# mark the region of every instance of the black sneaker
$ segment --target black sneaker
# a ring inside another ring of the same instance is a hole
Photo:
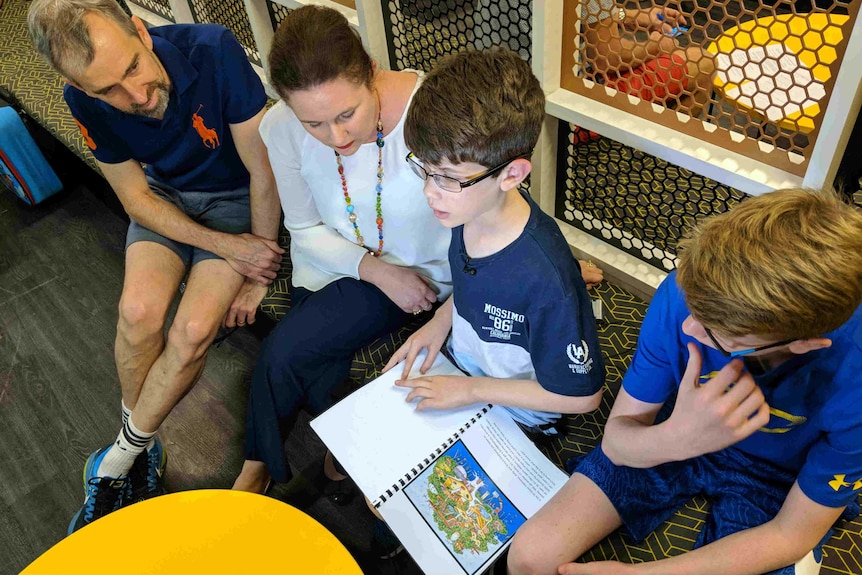
[[[93,477],[88,480],[87,487],[87,493],[84,504],[75,515],[70,522],[67,533],[68,535],[88,524],[120,508],[125,502],[129,494],[129,484],[126,476],[117,479],[106,477]]]
[[[155,439],[153,449],[145,450],[136,458],[128,475],[129,495],[123,506],[166,494],[162,478],[166,466],[167,456],[162,444],[159,440]]]

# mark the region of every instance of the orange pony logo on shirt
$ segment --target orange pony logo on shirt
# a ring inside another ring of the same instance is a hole
[[[205,126],[203,118],[198,113],[204,105],[201,104],[196,112],[192,116],[192,123],[194,128],[202,140],[205,146],[210,149],[214,149],[219,146],[219,139],[215,130]]]
[[[81,123],[76,119],[74,119],[75,124],[77,125],[85,142],[90,149],[91,150],[96,150],[97,146],[95,142],[89,134],[88,129]]]

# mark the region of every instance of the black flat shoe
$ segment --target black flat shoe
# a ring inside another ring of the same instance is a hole
[[[322,496],[326,496],[333,504],[340,506],[348,505],[356,495],[357,489],[354,482],[349,478],[338,481],[334,481],[326,477],[323,468],[323,460],[313,462],[304,468],[297,474],[284,486],[280,497],[283,501],[300,509],[307,509]]]
[[[323,494],[334,504],[338,506],[344,506],[349,504],[354,498],[357,492],[357,488],[352,480],[348,477],[342,480],[332,480],[324,476]]]

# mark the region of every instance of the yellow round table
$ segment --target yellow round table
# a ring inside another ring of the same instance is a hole
[[[837,59],[836,47],[844,40],[842,29],[849,16],[818,13],[805,15],[794,15],[790,14],[759,18],[747,21],[725,31],[705,49],[710,53],[730,55],[733,51],[779,44],[795,55],[810,71],[813,78],[824,85],[831,77],[830,65]],[[821,111],[818,103],[813,103],[802,110],[789,114],[775,121],[778,125],[789,130],[809,133],[815,128],[813,120]],[[729,91],[739,93],[740,84],[725,81],[716,74],[712,82],[717,91],[725,97]],[[737,98],[728,98],[736,101],[740,108],[762,118],[761,112]]]
[[[169,494],[123,508],[83,528],[57,543],[27,567],[21,574],[170,574],[327,574],[362,575],[358,565],[341,543],[317,521],[287,504],[265,496],[229,490],[195,490]],[[140,543],[135,543],[131,537],[140,537]]]

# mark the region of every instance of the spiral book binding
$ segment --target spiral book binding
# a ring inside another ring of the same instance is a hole
[[[379,508],[381,504],[405,487],[422,472],[425,468],[429,466],[457,441],[461,435],[473,425],[494,406],[489,404],[475,415],[437,448],[413,467],[405,475],[372,502],[373,508]]]

